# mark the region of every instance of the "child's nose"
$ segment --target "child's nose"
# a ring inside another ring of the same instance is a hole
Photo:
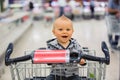
[[[63,29],[63,33],[66,33],[68,31],[64,30]]]

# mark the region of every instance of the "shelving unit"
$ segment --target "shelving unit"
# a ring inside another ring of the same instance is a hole
[[[22,35],[26,32],[25,31],[29,29],[32,23],[32,20],[29,12],[23,12],[19,13],[21,12],[15,12],[17,13],[13,13],[15,14],[7,18],[0,20],[0,32],[3,34],[0,34],[0,76],[3,74],[4,70],[4,59],[5,51],[7,47],[10,42],[15,43],[16,43],[19,38],[23,36]]]

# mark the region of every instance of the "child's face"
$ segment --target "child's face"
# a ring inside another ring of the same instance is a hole
[[[69,42],[70,39],[73,33],[73,29],[72,24],[68,23],[64,23],[62,24],[56,25],[53,30],[53,34],[55,35],[58,40],[58,42],[63,44]]]

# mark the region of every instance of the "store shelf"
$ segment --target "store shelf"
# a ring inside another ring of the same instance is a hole
[[[4,67],[3,62],[4,64],[4,58],[5,52],[9,43],[12,42],[12,43],[16,43],[16,42],[26,31],[27,30],[29,29],[32,23],[31,17],[30,16],[28,12],[23,12],[19,13],[14,13],[14,15],[4,19],[0,20],[0,33],[1,31],[0,38],[0,65],[1,63],[0,68],[0,76],[3,71],[2,67],[3,68]]]

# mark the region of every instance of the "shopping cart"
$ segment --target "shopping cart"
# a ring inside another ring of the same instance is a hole
[[[106,16],[105,20],[106,18],[106,23],[108,35],[108,40],[110,44],[112,51],[117,50],[119,51],[120,49],[120,17],[118,20],[115,16],[111,15],[106,15],[105,18]]]
[[[50,26],[54,20],[55,19],[55,15],[54,11],[52,7],[47,7],[44,11],[44,22],[45,26]]]
[[[84,54],[79,54],[75,52],[72,52],[65,50],[36,50],[31,52],[27,51],[25,55],[21,57],[13,58],[11,60],[10,56],[13,50],[13,45],[14,44],[10,43],[6,51],[5,58],[5,62],[6,66],[10,65],[11,74],[12,76],[12,80],[46,80],[46,76],[48,76],[52,67],[47,65],[49,63],[78,63],[82,57],[83,58],[86,59],[88,63],[84,66],[79,66],[75,68],[79,68],[79,72],[80,80],[105,80],[105,75],[106,63],[108,66],[110,62],[110,58],[108,49],[105,43],[106,42],[102,42],[102,50],[104,53],[106,58],[100,57],[95,56],[95,51],[84,48],[83,51]],[[31,60],[33,61],[28,61]],[[74,53],[74,55],[72,54]],[[90,59],[90,63],[89,61]],[[62,69],[61,67],[60,69]],[[90,55],[91,54],[93,55]]]

